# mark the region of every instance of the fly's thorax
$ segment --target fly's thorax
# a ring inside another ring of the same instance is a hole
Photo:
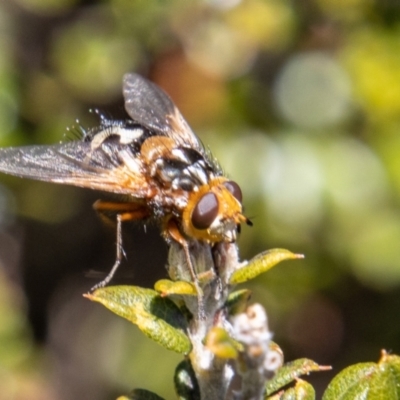
[[[144,160],[148,165],[153,165],[158,159],[168,157],[172,150],[176,146],[173,139],[169,137],[156,135],[148,137],[143,143],[140,149],[140,153]]]
[[[213,178],[208,184],[200,186],[199,190],[191,192],[188,199],[188,203],[183,212],[182,219],[182,225],[184,233],[191,237],[213,243],[223,241],[232,242],[236,240],[237,229],[239,224],[248,220],[242,213],[242,194],[238,185],[224,177]]]
[[[214,175],[212,167],[199,151],[188,146],[183,145],[166,136],[153,136],[146,139],[143,143],[141,147],[140,153],[147,167],[150,177],[160,183],[162,187],[178,192],[182,191],[189,192],[198,190],[198,188],[208,183]]]

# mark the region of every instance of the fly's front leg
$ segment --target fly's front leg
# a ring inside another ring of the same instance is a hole
[[[184,251],[187,265],[191,276],[197,292],[198,306],[198,311],[199,319],[204,320],[205,318],[204,302],[204,298],[202,289],[199,284],[199,280],[198,279],[192,262],[190,253],[189,248],[188,241],[184,238],[179,229],[176,222],[172,219],[170,219],[167,224],[167,230],[169,235],[177,242],[181,245]]]
[[[107,214],[111,213],[116,214],[117,229],[116,230],[116,260],[111,270],[106,277],[106,278],[91,288],[92,291],[105,286],[111,281],[121,263],[124,254],[122,232],[122,222],[146,218],[149,214],[147,209],[140,204],[130,203],[118,203],[98,201],[94,204],[95,210],[99,212],[105,218],[110,219]]]

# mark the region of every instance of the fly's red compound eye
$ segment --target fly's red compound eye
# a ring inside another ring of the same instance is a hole
[[[227,181],[223,183],[225,184],[224,185],[233,196],[241,203],[242,203],[242,198],[243,198],[241,189],[237,183],[233,181]]]
[[[217,198],[215,194],[211,192],[204,194],[196,205],[193,211],[191,219],[192,223],[195,228],[200,230],[209,228],[217,216],[219,207]]]

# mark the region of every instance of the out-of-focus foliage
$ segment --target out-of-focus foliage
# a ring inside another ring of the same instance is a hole
[[[23,312],[24,306],[22,299],[19,292],[16,287],[10,285],[6,280],[3,271],[0,276],[0,376],[2,384],[1,393],[1,399],[50,399],[52,395],[51,390],[42,371],[38,368],[41,364],[40,358],[36,357],[34,345],[27,323],[26,318]]]
[[[168,91],[191,125],[220,161],[229,176],[241,184],[247,215],[253,218],[254,228],[244,227],[239,243],[243,259],[273,247],[290,248],[307,256],[303,262],[288,263],[257,279],[251,288],[257,300],[266,306],[277,341],[288,359],[307,357],[337,367],[373,358],[382,347],[399,353],[400,324],[397,320],[400,293],[400,6],[396,1],[272,0],[180,0],[160,1],[105,0],[101,1],[10,0],[0,3],[0,146],[58,142],[77,135],[79,124],[86,128],[99,122],[87,110],[98,107],[109,116],[122,116],[121,76],[130,69],[146,75]],[[81,191],[1,177],[0,198],[0,234],[12,236],[21,245],[12,247],[0,241],[0,260],[8,276],[26,289],[30,322],[43,325],[48,314],[51,318],[41,336],[50,366],[42,365],[46,377],[58,390],[52,399],[107,398],[107,391],[125,392],[146,379],[170,383],[156,391],[172,398],[172,371],[177,361],[164,356],[129,326],[110,320],[75,298],[94,283],[83,278],[83,270],[95,268],[103,261],[111,267],[113,255],[100,257],[102,249],[114,243],[111,235],[101,242],[99,225],[82,219],[81,212],[92,213]],[[80,280],[81,288],[77,291],[69,275],[56,282],[52,277],[68,255],[67,265]],[[164,261],[155,266],[141,258],[132,267],[145,273],[157,267],[162,278]],[[24,313],[21,303],[11,301],[12,313]],[[140,253],[145,244],[132,241],[132,253]],[[149,374],[151,353],[157,360],[157,371]],[[30,236],[32,224],[46,227]],[[146,281],[150,288],[156,279],[150,271]],[[23,272],[24,266],[33,264],[38,268]],[[128,283],[141,284],[136,276]]]

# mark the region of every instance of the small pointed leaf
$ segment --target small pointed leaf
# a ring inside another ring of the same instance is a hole
[[[232,316],[238,314],[242,312],[246,309],[248,302],[252,294],[250,290],[246,289],[241,289],[243,290],[238,290],[233,292],[229,294],[227,301],[224,306],[228,309],[228,315]]]
[[[266,400],[315,400],[315,391],[312,385],[305,381],[300,379],[298,379],[294,388],[290,388],[275,395],[266,398]]]
[[[99,302],[116,314],[136,324],[141,331],[156,342],[166,348],[184,354],[188,354],[191,349],[191,344],[189,339],[184,332],[186,328],[186,321],[179,308],[170,299],[161,297],[156,291],[139,287],[131,286],[110,286],[112,287],[101,288],[90,294],[83,295],[93,301]]]
[[[163,398],[152,392],[144,389],[135,389],[127,396],[121,396],[116,400],[164,400]]]
[[[266,389],[266,395],[270,395],[290,383],[298,377],[302,375],[308,374],[314,371],[322,371],[331,369],[331,367],[323,366],[319,366],[318,364],[311,360],[303,358],[287,363],[277,371],[275,376],[271,380],[267,382]]]
[[[237,358],[238,354],[236,342],[230,337],[226,330],[220,327],[212,327],[208,333],[205,340],[205,346],[216,356],[220,358],[229,359],[233,359]]]
[[[156,282],[154,288],[158,292],[163,296],[174,295],[184,295],[197,296],[197,293],[195,285],[189,282],[183,281],[174,281],[166,279],[163,279]]]
[[[358,399],[400,399],[400,357],[396,355],[390,355],[382,350],[382,356],[378,363],[369,362],[353,365],[343,370],[332,380],[323,396],[323,400],[333,400],[339,399],[343,400]]]
[[[176,395],[177,393],[179,400],[201,400],[199,386],[192,366],[188,358],[179,363],[175,371],[174,379]]]
[[[286,260],[303,258],[304,256],[300,254],[296,254],[284,249],[273,249],[261,253],[256,256],[248,262],[242,267],[235,271],[232,275],[230,279],[230,284],[236,284],[245,282],[254,278],[262,273],[267,271],[282,261]]]

